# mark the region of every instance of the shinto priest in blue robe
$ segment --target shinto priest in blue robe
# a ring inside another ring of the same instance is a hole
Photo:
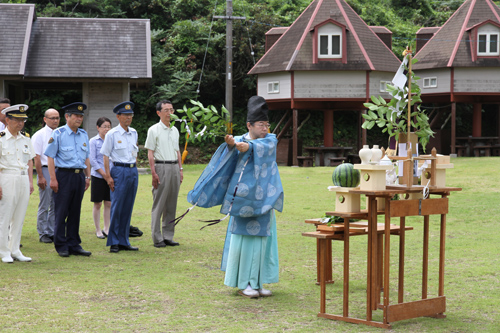
[[[248,151],[242,153],[237,150],[235,146],[231,148],[225,143],[220,146],[198,180],[193,190],[188,193],[188,202],[205,208],[221,205],[221,214],[230,214],[230,219],[228,224],[221,265],[221,270],[226,271],[225,284],[229,286],[244,289],[250,284],[253,289],[261,289],[264,283],[278,283],[279,268],[275,210],[282,211],[284,195],[276,161],[277,140],[275,134],[268,134],[263,138],[251,140],[248,133],[242,136],[235,137],[235,142],[246,142],[250,145]]]

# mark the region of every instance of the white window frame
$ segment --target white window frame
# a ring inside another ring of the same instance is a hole
[[[437,88],[438,84],[437,77],[427,77],[423,78],[423,88]],[[434,80],[434,84],[433,82]]]
[[[486,24],[486,25],[479,27],[477,37],[477,56],[496,56],[500,55],[500,29],[497,27],[490,24]],[[480,36],[486,36],[486,51],[482,52],[480,50]],[[490,46],[491,48],[491,37],[496,35],[496,51],[492,52]]]
[[[391,81],[385,81],[381,80],[380,82],[379,89],[381,93],[388,92],[387,87],[388,84],[394,85],[393,84]]]
[[[267,83],[267,90],[268,94],[279,94],[280,92],[280,81],[271,81]]]
[[[317,39],[318,51],[317,49],[319,59],[337,59],[342,58],[343,49],[342,48],[343,43],[342,28],[334,24],[328,23],[318,29]],[[339,38],[339,46],[338,44],[339,54],[333,54],[332,37],[337,35]],[[321,37],[325,37],[326,35],[328,43],[327,50],[327,54],[321,54]]]

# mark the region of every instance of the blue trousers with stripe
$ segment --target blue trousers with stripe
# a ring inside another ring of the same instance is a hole
[[[132,212],[138,185],[138,173],[136,167],[131,168],[127,167],[115,166],[111,170],[111,176],[114,181],[114,191],[111,192],[111,212],[110,227],[107,240],[107,246],[116,245],[130,245],[129,238],[129,232]]]

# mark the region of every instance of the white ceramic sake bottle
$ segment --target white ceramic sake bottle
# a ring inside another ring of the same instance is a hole
[[[372,156],[372,151],[369,147],[368,145],[363,145],[363,148],[359,151],[359,155],[361,162],[362,165],[368,165]]]
[[[374,145],[372,149],[370,150],[372,151],[371,162],[375,164],[379,164],[383,154],[381,148],[380,150],[378,145]]]

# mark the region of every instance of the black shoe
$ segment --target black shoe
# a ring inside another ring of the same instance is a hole
[[[96,234],[97,238],[101,239],[105,239],[106,237],[105,238],[104,233],[100,236]]]
[[[52,243],[53,241],[50,237],[46,235],[43,235],[41,236],[39,241],[45,243]]]
[[[119,246],[117,245],[111,245],[110,250],[110,252],[114,253],[118,253],[120,250]]]
[[[91,252],[90,251],[86,251],[81,248],[79,249],[74,250],[76,249],[74,249],[69,251],[70,253],[70,254],[74,255],[89,256],[91,255]]]
[[[61,251],[57,253],[60,255],[58,256],[65,257],[69,257],[70,255],[68,251]]]
[[[141,237],[143,234],[143,232],[136,227],[130,226],[129,231],[129,237]]]
[[[118,246],[120,250],[133,251],[137,251],[140,250],[136,247],[133,247],[130,245],[118,245]]]
[[[106,237],[108,236],[106,232],[102,231],[103,236]]]
[[[161,248],[168,246],[163,242],[159,243],[156,243],[155,242],[154,247]]]
[[[169,240],[164,240],[164,243],[169,246],[176,246],[181,245],[177,242],[176,242]]]

